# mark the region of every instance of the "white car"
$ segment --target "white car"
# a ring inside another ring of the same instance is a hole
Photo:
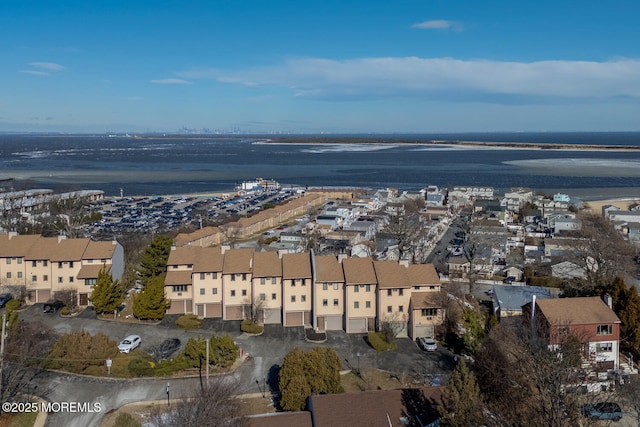
[[[121,341],[118,347],[119,351],[123,353],[128,353],[132,351],[141,345],[141,338],[137,335],[129,335]]]
[[[436,340],[432,338],[420,337],[418,339],[418,343],[421,348],[425,351],[436,351],[437,349],[437,344]]]

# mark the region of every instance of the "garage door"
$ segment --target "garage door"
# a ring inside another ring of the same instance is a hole
[[[50,298],[51,300],[51,291],[48,289],[44,289],[40,290],[36,290],[36,302],[47,302]]]
[[[196,304],[196,309],[195,313],[197,316],[204,317],[205,315],[205,305],[203,304]]]
[[[325,324],[326,330],[343,330],[343,317],[342,315],[339,315],[335,316],[326,316],[326,322]]]
[[[347,332],[350,333],[366,333],[367,331],[367,319],[365,318],[353,318],[348,320],[348,328]]]
[[[213,318],[221,318],[222,316],[222,304],[220,303],[210,303],[206,304],[206,317]]]
[[[285,313],[285,322],[284,326],[302,326],[303,324],[303,312],[291,312],[289,313]]]
[[[264,324],[282,324],[282,319],[281,310],[277,308],[273,308],[271,309],[264,309]]]
[[[242,320],[243,318],[243,306],[227,306],[226,311],[226,319],[224,320]]]
[[[432,325],[416,325],[415,328],[415,336],[411,338],[415,339],[419,337],[429,337],[433,338],[434,336],[434,326]]]
[[[171,300],[171,304],[169,309],[167,310],[167,314],[177,314],[190,313],[192,305],[192,300]]]

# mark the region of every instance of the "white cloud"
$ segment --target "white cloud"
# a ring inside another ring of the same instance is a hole
[[[428,20],[430,21],[425,21],[418,23],[413,24],[410,28],[423,29],[452,29],[458,31],[462,31],[463,27],[460,23],[454,21],[444,20]]]
[[[34,75],[42,76],[51,74],[49,72],[32,70],[20,70],[21,73],[29,74]]]
[[[156,84],[173,85],[188,85],[192,83],[186,80],[173,78],[168,78],[166,79],[162,79],[150,80],[150,83]]]
[[[240,84],[248,87],[273,86],[289,88],[295,96],[322,98],[342,98],[404,96],[427,98],[436,95],[443,100],[448,95],[462,97],[493,95],[515,97],[596,98],[625,97],[640,97],[640,60],[624,59],[603,62],[554,60],[533,62],[506,62],[486,60],[461,60],[448,58],[388,57],[338,60],[318,58],[292,58],[276,66],[257,67],[236,71],[216,69],[202,69],[179,73],[182,78],[213,78],[223,83]]]
[[[41,68],[50,71],[58,71],[64,69],[65,67],[59,64],[50,62],[32,62],[28,64],[30,65],[37,68]]]

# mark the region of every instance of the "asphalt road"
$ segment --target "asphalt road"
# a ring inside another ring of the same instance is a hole
[[[206,319],[201,330],[185,331],[175,325],[176,316],[167,316],[160,324],[154,325],[98,320],[92,310],[87,310],[77,317],[63,318],[56,314],[42,313],[42,304],[37,304],[20,313],[22,319],[42,319],[60,333],[83,329],[93,334],[101,332],[118,341],[130,333],[142,336],[142,351],[169,338],[177,337],[184,343],[191,337],[228,333],[232,336],[243,351],[251,355],[251,359],[244,361],[232,375],[238,381],[240,394],[261,392],[257,383],[267,383],[270,390],[275,390],[279,366],[287,352],[297,347],[306,350],[319,346],[329,346],[335,349],[343,362],[343,370],[380,368],[402,378],[413,375],[416,384],[437,381],[444,382],[454,366],[454,355],[444,348],[428,353],[419,349],[415,342],[407,338],[398,338],[398,351],[379,353],[369,347],[362,334],[347,334],[341,331],[328,331],[326,343],[318,344],[305,341],[303,327],[285,328],[280,325],[267,325],[262,336],[247,336],[240,333],[240,322],[223,322],[218,319]],[[103,416],[108,412],[125,404],[139,401],[160,400],[166,399],[166,384],[170,382],[170,399],[185,397],[198,386],[198,378],[180,379],[120,379],[91,377],[51,372],[45,372],[38,376],[38,387],[33,393],[51,402],[73,402],[100,403],[100,412],[61,412],[50,414],[46,426],[98,426]]]

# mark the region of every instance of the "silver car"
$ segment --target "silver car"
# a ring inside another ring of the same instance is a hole
[[[123,353],[128,353],[140,346],[141,342],[141,338],[137,335],[129,335],[121,341],[118,347],[119,351]]]
[[[421,348],[425,351],[436,351],[437,349],[437,343],[435,339],[431,338],[423,337],[419,337],[418,339],[418,343]]]

